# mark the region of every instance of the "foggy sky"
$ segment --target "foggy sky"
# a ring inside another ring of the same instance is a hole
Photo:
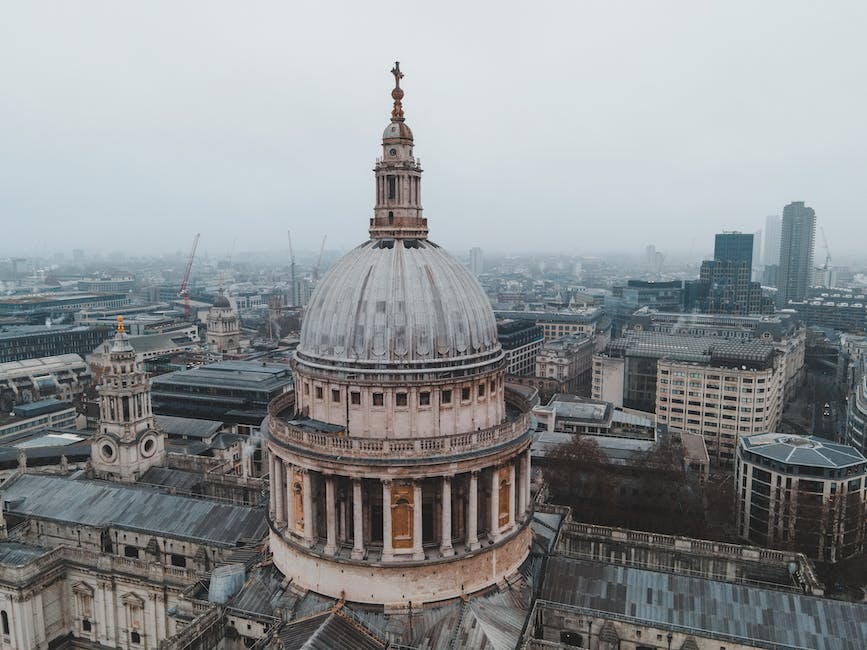
[[[284,248],[288,227],[298,248],[315,249],[326,232],[329,248],[347,248],[363,241],[374,201],[372,168],[390,114],[393,60],[401,60],[406,114],[424,170],[422,197],[433,240],[457,252],[477,245],[489,250],[584,252],[640,249],[652,242],[661,250],[711,250],[713,233],[725,230],[755,231],[792,199],[813,206],[834,254],[863,249],[867,236],[865,200],[867,133],[867,4],[860,2],[624,2],[418,3],[182,2],[18,2],[0,1],[0,256],[77,248],[135,251],[186,250],[195,232],[202,232],[201,250],[224,255],[236,239],[236,251]],[[825,258],[817,232],[817,258]]]

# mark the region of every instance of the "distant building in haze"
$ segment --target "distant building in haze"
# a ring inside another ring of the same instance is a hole
[[[475,275],[480,275],[484,269],[483,250],[477,246],[470,249],[469,257],[470,261],[470,270]]]
[[[753,233],[753,243],[752,260],[754,267],[760,266],[763,264],[762,251],[762,230],[758,230]]]
[[[772,265],[779,265],[780,253],[781,221],[780,215],[768,215],[766,219],[764,231],[764,243],[762,261],[763,265],[767,266]]]
[[[812,279],[815,227],[815,210],[805,206],[804,202],[794,202],[785,206],[783,214],[778,279],[778,294],[779,304],[782,308],[790,301],[801,301],[805,299]]]

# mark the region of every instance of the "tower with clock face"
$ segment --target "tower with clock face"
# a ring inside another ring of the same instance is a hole
[[[110,365],[99,388],[100,419],[97,433],[93,436],[91,448],[91,467],[97,477],[123,481],[136,481],[149,467],[162,465],[165,457],[164,434],[156,429],[152,412],[149,380],[137,363],[136,354],[124,330],[123,317],[119,315],[117,332],[109,355]]]

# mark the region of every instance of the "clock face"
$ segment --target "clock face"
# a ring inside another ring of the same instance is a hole
[[[389,153],[391,156],[395,156],[397,153],[396,149],[392,148],[393,149],[390,149]]]

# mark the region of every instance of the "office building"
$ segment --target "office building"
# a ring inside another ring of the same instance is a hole
[[[806,297],[812,278],[816,218],[814,209],[805,206],[804,202],[794,202],[785,206],[782,219],[781,244],[778,277],[778,304],[781,308],[787,306],[790,301],[803,301]]]
[[[594,347],[593,340],[581,333],[564,336],[544,343],[536,358],[534,376],[548,380],[555,386],[554,391],[561,393],[570,393],[578,395],[589,395],[590,389],[590,377]]]
[[[506,355],[507,363],[507,376],[532,376],[535,372],[536,358],[543,345],[544,339],[543,329],[532,321],[507,319],[497,321],[498,339]]]
[[[863,510],[867,489],[867,460],[857,449],[813,436],[802,436],[770,432],[760,435],[743,437],[739,442],[735,481],[737,493],[737,529],[740,537],[756,545],[787,548],[803,552],[809,557],[826,562],[835,562],[861,554],[864,549],[865,520]]]
[[[780,258],[780,248],[782,224],[781,219],[779,215],[768,215],[765,222],[762,262],[764,266],[778,266]]]
[[[84,360],[77,354],[64,355],[8,362],[0,364],[0,412],[11,412],[13,407],[52,398],[70,402],[79,398],[92,384],[93,378],[90,370]]]
[[[714,261],[725,262],[739,265],[743,264],[751,268],[753,261],[753,257],[754,235],[740,232],[723,232],[715,235],[714,256]]]
[[[626,326],[627,332],[653,332],[688,336],[711,337],[739,340],[760,340],[772,345],[779,353],[784,385],[784,403],[794,399],[803,382],[805,375],[806,329],[796,313],[789,310],[779,312],[773,315],[753,316],[661,312],[649,309],[641,309],[630,318]]]
[[[129,295],[125,293],[95,293],[73,292],[59,292],[47,294],[37,294],[0,298],[0,316],[28,319],[31,322],[40,322],[46,318],[51,318],[75,313],[82,310],[93,309],[114,309],[129,304],[130,300]]]
[[[753,233],[753,239],[752,262],[754,268],[761,267],[762,263],[762,231],[758,230]]]
[[[605,295],[604,304],[605,311],[612,320],[612,337],[620,336],[623,327],[635,311],[643,307],[647,307],[660,311],[682,312],[684,305],[684,295],[683,282],[679,280],[654,282],[650,281],[628,280],[625,286],[613,286],[610,295]]]
[[[24,326],[0,326],[0,363],[27,360],[37,358],[73,354],[84,357],[106,340],[112,330],[105,326],[56,325],[26,325]]]
[[[864,352],[857,357],[852,359],[852,388],[848,393],[846,409],[846,437],[848,444],[852,445],[862,453],[867,452],[867,343],[862,343]]]
[[[521,311],[499,310],[495,312],[497,319],[531,320],[542,327],[546,342],[571,334],[581,333],[593,339],[597,350],[601,350],[611,338],[611,320],[602,307],[593,306],[572,309],[552,311]]]
[[[867,293],[841,293],[835,292],[822,294],[802,300],[791,300],[786,304],[787,308],[795,310],[804,323],[808,326],[831,329],[852,334],[862,334],[867,333]]]
[[[271,400],[292,388],[291,372],[288,365],[233,360],[213,363],[187,370],[178,371],[155,377],[151,383],[151,390],[154,413],[212,420],[238,425],[239,431],[248,432],[252,429],[257,429],[267,414],[267,406]]]
[[[715,238],[714,259],[702,261],[698,282],[692,281],[687,282],[685,305],[688,310],[698,310],[705,313],[748,314],[773,313],[773,302],[764,296],[760,284],[752,281],[753,235],[735,232],[718,233]]]
[[[10,437],[18,438],[20,436],[50,428],[75,428],[77,416],[76,411],[72,403],[51,398],[44,400],[15,406],[12,415],[4,411],[0,413],[0,444],[7,445]]]
[[[780,423],[784,394],[784,373],[781,353],[765,341],[714,338],[640,332],[626,335],[608,345],[604,353],[593,357],[591,398],[611,402],[618,406],[656,413],[657,422],[674,430],[704,435],[711,463],[725,465],[733,463],[736,440],[742,435],[774,430]]]

